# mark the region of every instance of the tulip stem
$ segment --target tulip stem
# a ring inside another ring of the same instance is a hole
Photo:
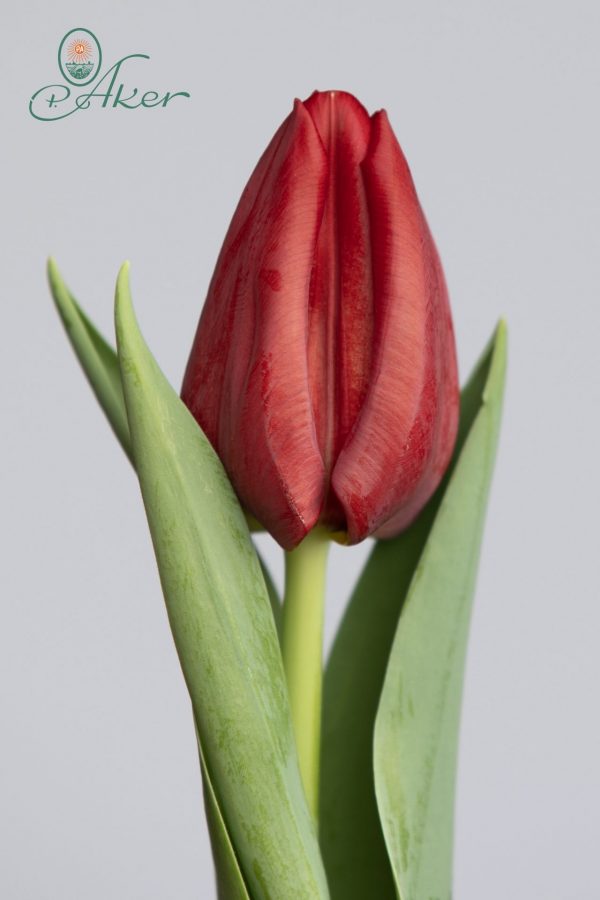
[[[308,534],[297,548],[285,554],[285,587],[282,628],[282,651],[301,774],[309,807],[316,823],[318,819],[321,707],[323,661],[322,657],[324,604],[327,560],[330,540],[327,530],[317,527]]]

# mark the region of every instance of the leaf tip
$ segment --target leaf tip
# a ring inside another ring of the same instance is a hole
[[[496,328],[496,342],[501,344],[506,345],[507,341],[508,333],[508,328],[507,321],[503,316],[498,321]]]
[[[136,323],[131,296],[129,280],[129,275],[130,265],[129,261],[125,261],[120,268],[117,278],[115,297],[115,324],[118,346],[122,343],[127,334]]]
[[[55,260],[51,255],[47,261],[46,269],[48,281],[53,294],[53,296],[56,292],[57,287],[63,285],[62,278]]]
[[[497,324],[495,338],[494,342],[495,346],[494,353],[494,357],[499,358],[504,368],[506,366],[506,362],[508,338],[508,326],[505,318],[501,317]]]
[[[492,352],[489,371],[485,387],[483,391],[482,399],[484,403],[488,403],[492,397],[496,398],[501,407],[503,396],[507,365],[507,355],[508,333],[507,324],[505,318],[500,318],[497,324],[493,340]]]
[[[47,261],[47,267],[46,267],[48,282],[55,305],[66,326],[72,316],[72,300],[54,258],[50,256]]]
[[[129,281],[130,265],[130,261],[124,261],[120,268],[117,276],[116,295],[116,301],[118,305],[122,305],[123,303],[131,305],[131,301]]]

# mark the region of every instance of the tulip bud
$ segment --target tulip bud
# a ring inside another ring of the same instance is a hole
[[[435,490],[450,460],[457,431],[459,398],[454,337],[443,271],[405,159],[383,110],[370,116],[352,95],[341,92],[315,92],[305,103],[297,101],[262,156],[241,197],[219,257],[199,323],[183,383],[182,397],[219,454],[243,506],[287,549],[295,547],[318,522],[347,534],[349,544],[373,534],[390,538],[409,525]]]

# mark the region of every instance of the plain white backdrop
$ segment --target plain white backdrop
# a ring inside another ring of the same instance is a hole
[[[577,900],[599,896],[596,862],[600,827],[600,692],[598,543],[600,199],[598,8],[592,0],[503,2],[371,0],[172,2],[154,6],[135,0],[91,4],[59,0],[6,5],[2,13],[1,195],[2,589],[0,616],[0,895],[7,900],[190,900],[215,896],[190,711],[166,619],[137,484],[74,360],[45,288],[44,259],[52,252],[74,293],[106,334],[112,334],[112,294],[119,264],[131,259],[134,300],[145,336],[168,377],[179,385],[212,267],[240,191],[261,152],[294,100],[320,88],[354,91],[370,110],[384,106],[402,144],[443,259],[450,289],[463,379],[502,313],[510,328],[509,380],[497,469],[489,511],[469,649],[460,751],[456,837],[455,895],[458,900]],[[151,55],[127,80],[143,89],[188,90],[192,98],[157,110],[89,109],[57,123],[40,123],[29,116],[28,101],[35,89],[59,79],[55,55],[64,32],[81,25],[95,32],[108,62],[135,51]],[[327,615],[328,642],[367,548],[334,552]],[[260,543],[277,567],[279,554]]]

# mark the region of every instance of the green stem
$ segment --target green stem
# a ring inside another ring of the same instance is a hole
[[[321,528],[314,528],[297,548],[285,554],[285,589],[282,628],[282,654],[287,681],[301,774],[310,810],[316,822],[318,818],[322,669],[323,620],[327,558],[330,540],[328,532]]]

